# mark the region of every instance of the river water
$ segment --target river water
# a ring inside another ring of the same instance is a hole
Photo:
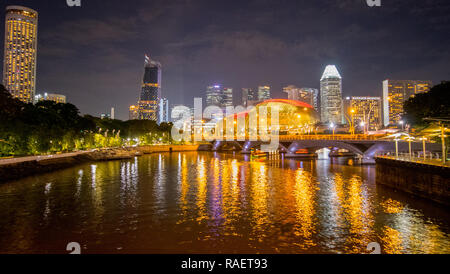
[[[380,243],[383,253],[450,253],[450,213],[448,208],[383,187],[375,183],[375,166],[348,166],[344,160],[305,160],[272,159],[254,162],[242,155],[193,152],[189,153],[155,154],[129,160],[87,164],[0,185],[0,253],[68,253],[65,248],[69,242],[79,242],[83,253],[304,253],[368,253],[366,246],[372,242]]]

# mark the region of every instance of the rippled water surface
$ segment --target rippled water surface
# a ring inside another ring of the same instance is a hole
[[[328,160],[309,160],[305,161],[276,159],[259,162],[253,162],[240,155],[203,153],[174,153],[170,154],[156,154],[127,161],[103,162],[83,165],[0,185],[0,253],[67,253],[66,246],[69,242],[80,242],[83,253],[365,253],[368,242],[381,243],[383,253],[450,253],[450,215],[447,208],[375,184],[375,166],[354,167]]]

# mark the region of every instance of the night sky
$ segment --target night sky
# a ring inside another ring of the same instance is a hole
[[[4,25],[4,7],[15,4],[27,6],[39,11],[39,29],[37,83],[37,94],[46,91],[68,95],[68,101],[78,106],[82,113],[98,115],[115,106],[117,118],[128,119],[128,106],[136,103],[140,92],[145,52],[163,65],[162,94],[173,104],[193,105],[193,96],[203,96],[207,85],[222,84],[234,89],[235,103],[240,103],[241,88],[262,85],[272,85],[273,97],[285,98],[282,87],[292,84],[301,87],[319,88],[319,80],[326,64],[335,64],[343,77],[343,96],[361,95],[382,96],[382,79],[395,79],[432,80],[435,85],[442,80],[450,80],[450,0],[382,0],[382,8],[369,8],[364,0],[194,0],[82,0],[82,8],[68,7],[65,0],[40,0],[18,1],[2,0],[1,20]],[[4,37],[4,27],[0,27],[0,36]],[[3,54],[3,41],[0,49]]]

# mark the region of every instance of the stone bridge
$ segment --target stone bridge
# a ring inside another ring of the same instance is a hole
[[[304,136],[279,136],[279,142],[278,151],[288,157],[294,158],[297,157],[305,157],[305,153],[299,154],[299,150],[303,152],[307,151],[307,155],[315,154],[319,150],[326,148],[334,152],[338,150],[343,149],[360,158],[363,163],[375,163],[374,158],[378,153],[395,152],[395,141],[382,139],[371,136],[359,135],[352,136],[348,135],[337,136],[333,135],[308,135]],[[241,141],[236,139],[233,141],[214,141],[212,151],[229,150],[241,151],[242,154],[250,153],[252,149],[260,149],[261,145],[268,143],[260,141]],[[409,153],[409,143],[404,141],[398,141],[398,153]],[[426,148],[427,152],[441,152],[441,144],[426,143]],[[414,152],[423,152],[423,142],[411,142],[411,150]]]

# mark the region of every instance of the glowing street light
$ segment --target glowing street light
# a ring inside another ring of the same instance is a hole
[[[415,138],[411,136],[408,136],[407,139],[409,146],[409,154],[411,160],[412,158],[412,151],[411,144],[412,142]]]
[[[402,131],[404,131],[404,122],[402,119],[399,123],[402,127]]]
[[[423,138],[419,138],[423,141],[423,157],[425,161],[426,159],[426,144],[427,138],[425,137],[421,137]]]
[[[332,129],[333,133],[333,138],[335,134],[336,125],[333,123],[332,124],[331,122],[330,127]]]

